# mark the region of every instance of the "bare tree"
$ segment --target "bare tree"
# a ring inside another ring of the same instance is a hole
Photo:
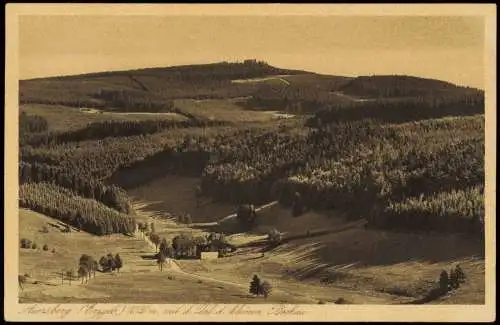
[[[93,276],[95,279],[97,268],[98,270],[98,263],[97,261],[93,259],[92,262],[92,266]]]
[[[163,271],[163,265],[164,265],[166,261],[166,257],[163,252],[160,252],[158,256],[158,258],[157,262],[159,266],[160,271]]]
[[[151,233],[150,238],[151,242],[155,245],[155,250],[158,251],[158,247],[160,243],[160,237],[155,233]]]
[[[71,284],[71,282],[74,276],[74,271],[72,270],[68,270],[70,271],[66,271],[66,276],[68,280],[69,284],[70,286]]]
[[[271,294],[272,288],[271,284],[266,281],[264,281],[260,286],[260,290],[259,290],[264,296],[264,298],[267,298]]]
[[[88,283],[88,277],[89,271],[86,265],[82,264],[81,264],[78,270],[78,275],[82,280],[81,284],[82,283],[83,284],[85,280],[85,283]]]

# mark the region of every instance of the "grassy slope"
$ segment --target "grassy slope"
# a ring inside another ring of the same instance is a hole
[[[89,113],[81,111],[77,108],[70,107],[59,105],[27,104],[25,105],[21,105],[20,110],[25,112],[30,115],[38,115],[46,118],[49,124],[49,130],[54,131],[67,131],[80,129],[92,122],[99,122],[112,120],[115,121],[126,121],[130,120],[134,121],[141,120],[185,120],[186,118],[181,115],[173,113],[167,114],[135,114],[103,112],[104,113]]]
[[[381,304],[410,302],[421,297],[442,269],[448,269],[459,261],[470,280],[453,295],[435,303],[482,303],[484,298],[484,260],[471,258],[479,252],[478,245],[456,235],[417,235],[358,229],[352,229],[338,233],[297,240],[261,255],[260,248],[242,249],[234,256],[215,261],[184,260],[178,262],[183,271],[202,277],[167,271],[163,274],[159,273],[153,261],[141,259],[141,255],[152,254],[151,248],[142,240],[123,236],[95,237],[82,232],[64,234],[53,228],[47,235],[38,231],[54,219],[26,210],[20,210],[20,237],[35,240],[39,246],[48,245],[56,248],[56,253],[22,249],[20,253],[20,274],[29,273],[33,280],[47,281],[51,284],[28,284],[21,294],[21,302],[130,302],[153,303],[176,302],[263,303],[247,295],[248,280],[256,274],[271,282],[277,290],[268,302],[314,303],[320,300],[331,302],[340,297],[354,303],[370,303]],[[159,234],[169,239],[182,232],[199,233],[203,232],[159,217],[173,206],[181,213],[184,207],[193,207],[193,196],[188,195],[195,179],[176,176],[153,183],[134,192],[134,198],[143,202],[136,204],[139,220],[149,222],[154,221]],[[100,257],[108,252],[119,253],[126,264],[119,275],[100,274],[86,285],[61,286],[57,273],[74,265],[82,253]],[[272,226],[291,234],[300,233],[309,228],[330,227],[343,224],[340,217],[311,213],[294,219],[288,210],[275,206],[260,213],[264,228]],[[218,220],[233,209],[209,202],[202,210],[209,221]],[[237,234],[229,237],[232,242],[240,243],[257,238],[246,234]],[[153,210],[149,204],[163,196],[170,199],[170,204],[157,206]],[[329,276],[333,283],[323,285],[319,279]],[[195,291],[197,295],[185,295]]]
[[[67,303],[81,303],[85,302],[100,303],[116,302],[139,303],[205,303],[209,302],[228,303],[262,303],[263,299],[258,299],[248,295],[247,281],[236,283],[219,282],[211,279],[199,278],[186,274],[165,270],[162,274],[153,261],[141,259],[141,255],[149,255],[153,252],[146,242],[140,239],[121,236],[97,237],[81,232],[68,234],[64,234],[54,229],[47,234],[38,232],[46,223],[54,223],[55,220],[32,211],[20,209],[20,237],[35,240],[39,245],[48,244],[50,248],[55,247],[57,253],[45,252],[39,250],[20,250],[20,274],[28,273],[31,277],[20,295],[20,302]],[[125,265],[119,274],[106,274],[98,273],[95,279],[91,279],[88,284],[82,285],[77,280],[70,285],[66,282],[62,286],[58,273],[62,269],[76,266],[79,256],[84,253],[94,256],[101,256],[109,252],[119,253]],[[310,299],[297,297],[286,292],[277,291],[267,302],[276,302],[298,303],[311,302]]]
[[[238,101],[242,99],[216,99],[204,100],[182,99],[178,99],[174,101],[176,107],[183,112],[196,116],[206,118],[213,120],[217,120],[233,122],[262,122],[269,121],[276,118],[272,111],[261,111],[245,110],[242,106],[238,105]]]
[[[333,297],[336,292],[358,303],[368,303],[376,301],[407,302],[421,297],[437,279],[441,270],[451,268],[458,262],[469,276],[469,281],[449,299],[444,299],[439,303],[484,303],[484,260],[480,243],[459,235],[427,234],[413,234],[355,228],[337,233],[295,240],[267,253],[262,258],[260,248],[240,250],[235,257],[216,262],[206,261],[180,261],[181,268],[203,275],[213,275],[230,281],[241,282],[256,273],[263,274],[288,290],[298,286],[301,292],[309,290],[318,299],[324,299],[323,286],[319,284],[319,279],[325,277],[331,278],[333,283],[328,287]],[[210,202],[196,212],[191,186],[196,183],[196,179],[172,176],[151,183],[132,192],[136,200],[142,200],[145,213],[160,211],[157,215],[168,212],[169,207],[174,207],[179,212],[190,211],[195,222],[206,222],[215,221],[232,212],[232,207]],[[228,236],[233,243],[238,244],[261,238],[267,229],[274,227],[288,234],[302,234],[308,229],[333,228],[345,224],[341,216],[310,212],[300,217],[292,217],[290,211],[279,206],[274,206],[259,213],[260,226],[252,233],[239,233]],[[160,232],[169,238],[170,226],[162,228],[160,220]],[[188,227],[179,228],[176,232],[190,232]],[[166,198],[166,202],[160,203],[161,197]],[[381,292],[391,293],[388,297]]]
[[[211,204],[208,200],[203,200],[199,207],[196,206],[195,187],[199,182],[197,178],[170,175],[150,182],[146,185],[127,191],[134,201],[144,201],[143,210],[150,214],[160,216],[168,212],[174,215],[182,213],[190,213],[194,222],[211,222],[216,221],[225,216],[232,213],[236,208],[229,204]]]

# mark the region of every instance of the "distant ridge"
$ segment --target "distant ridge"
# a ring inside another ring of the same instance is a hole
[[[343,86],[339,90],[347,94],[364,98],[383,97],[405,97],[431,95],[438,95],[451,92],[468,90],[479,91],[479,89],[459,86],[449,82],[435,79],[411,76],[407,75],[373,75],[371,76],[360,76],[353,79],[348,82]]]
[[[226,61],[210,63],[186,65],[159,67],[144,68],[121,70],[105,71],[71,75],[66,75],[46,77],[41,77],[25,79],[20,81],[49,80],[62,80],[88,78],[100,77],[119,76],[133,74],[152,74],[156,75],[178,73],[184,73],[191,74],[195,73],[199,74],[212,72],[215,73],[232,68],[236,69],[244,67],[259,71],[256,76],[287,74],[310,74],[310,72],[292,69],[283,69],[272,66],[263,61],[259,61],[254,59],[231,62]]]
[[[383,75],[348,77],[321,74],[299,70],[278,68],[263,61],[253,59],[240,62],[223,62],[117,71],[111,71],[64,76],[29,79],[19,81],[19,99],[21,104],[35,104],[58,105],[81,108],[95,108],[105,110],[120,110],[130,112],[178,112],[172,100],[183,99],[205,100],[213,99],[248,98],[242,105],[247,109],[281,110],[296,113],[313,113],[331,104],[347,105],[368,99],[372,100],[379,99],[396,100],[418,97],[453,97],[477,93],[477,89],[457,86],[447,81],[403,75]],[[243,82],[250,79],[261,80],[257,82]]]

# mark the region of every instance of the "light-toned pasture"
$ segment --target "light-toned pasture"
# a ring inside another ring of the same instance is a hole
[[[186,120],[186,117],[179,114],[173,113],[127,113],[103,111],[88,109],[82,109],[58,105],[29,104],[21,105],[20,110],[32,115],[38,115],[46,118],[49,124],[50,131],[67,131],[80,129],[92,122],[115,121],[160,120]]]
[[[270,110],[265,111],[251,110],[246,110],[237,103],[246,99],[208,99],[204,100],[186,99],[178,99],[174,101],[176,107],[183,112],[196,116],[214,120],[234,122],[265,122],[279,119],[295,117],[292,115]]]

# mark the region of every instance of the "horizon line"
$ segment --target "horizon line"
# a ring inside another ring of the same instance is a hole
[[[314,71],[304,70],[299,68],[281,67],[274,65],[267,61],[253,58],[254,59],[246,59],[230,61],[215,61],[194,63],[173,65],[158,65],[147,67],[138,67],[108,70],[99,70],[70,74],[51,74],[43,76],[37,76],[20,79],[18,81],[29,81],[56,78],[80,77],[103,73],[119,73],[131,71],[136,71],[154,69],[162,69],[179,67],[194,66],[207,65],[225,63],[235,64],[236,63],[244,63],[244,61],[254,60],[257,62],[262,62],[270,66],[280,69],[300,71],[309,74],[328,76],[352,78],[368,77],[381,76],[405,76],[446,82],[459,87],[478,89],[478,90],[485,91],[484,87],[480,87],[472,85],[462,84],[446,79],[440,79],[435,77],[420,75],[399,73],[401,74],[364,74],[358,75],[334,74]]]

